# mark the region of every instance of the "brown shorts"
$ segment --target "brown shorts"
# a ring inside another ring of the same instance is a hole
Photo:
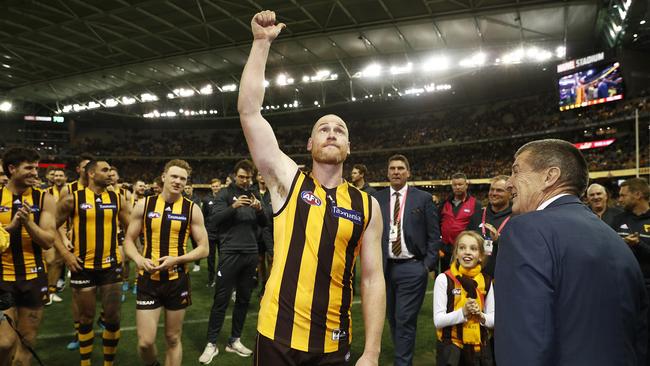
[[[352,365],[350,350],[349,345],[345,344],[341,346],[339,350],[331,353],[314,353],[301,351],[289,348],[258,333],[254,354],[253,366],[274,366],[278,365],[293,366],[345,366]]]
[[[178,272],[179,276],[177,279],[164,281],[152,280],[148,274],[138,275],[138,283],[136,305],[136,309],[143,310],[149,310],[163,307],[168,310],[179,310],[184,309],[191,305],[191,288],[189,275],[184,272]]]
[[[39,273],[37,278],[30,280],[4,281],[0,281],[0,292],[5,293],[10,293],[12,296],[16,307],[30,308],[32,309],[42,307],[49,301],[47,275],[44,273]]]
[[[71,274],[71,278],[70,283],[72,288],[85,288],[101,286],[109,284],[118,283],[122,282],[122,268],[121,264],[118,266],[106,269],[96,270],[84,269],[81,271]]]

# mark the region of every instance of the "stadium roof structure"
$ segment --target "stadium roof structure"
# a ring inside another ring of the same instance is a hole
[[[525,0],[133,0],[7,0],[0,7],[0,98],[23,102],[22,111],[41,109],[60,110],[64,104],[96,102],[103,110],[107,99],[115,100],[124,114],[141,115],[148,107],[122,108],[122,104],[145,102],[142,95],[156,96],[151,105],[160,105],[179,96],[179,88],[201,94],[206,83],[214,86],[216,92],[227,93],[223,86],[238,83],[251,44],[250,21],[253,14],[264,9],[273,9],[288,27],[273,45],[267,69],[267,79],[283,72],[295,79],[296,86],[304,80],[304,75],[317,75],[324,69],[345,83],[350,82],[371,62],[380,62],[386,65],[418,65],[433,56],[468,57],[477,51],[506,52],[525,45],[554,51],[559,46],[567,48],[570,57],[598,49],[599,34],[604,32],[598,16],[612,1],[593,0],[557,1]]]

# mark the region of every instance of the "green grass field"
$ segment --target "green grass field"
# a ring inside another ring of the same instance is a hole
[[[67,366],[79,363],[79,351],[68,351],[65,347],[73,335],[70,305],[70,291],[67,287],[61,295],[65,302],[54,304],[46,308],[43,321],[40,328],[36,351],[46,366]],[[207,326],[214,290],[205,286],[207,275],[207,264],[202,260],[200,273],[192,273],[192,305],[186,313],[183,335],[183,365],[198,365],[198,358],[205,346]],[[429,288],[418,321],[418,335],[416,345],[414,365],[435,365],[435,330],[432,319],[432,292],[433,280],[429,280]],[[129,292],[122,308],[122,333],[115,364],[120,365],[141,365],[137,352],[137,339],[135,327],[135,296]],[[252,358],[245,359],[233,354],[224,352],[225,343],[230,334],[232,306],[232,302],[227,311],[226,320],[218,341],[218,345],[221,353],[213,360],[212,365],[226,366],[235,365],[239,366],[252,364]],[[359,357],[363,349],[363,321],[361,312],[360,297],[356,295],[353,307],[353,332],[352,354],[354,359]],[[242,337],[242,342],[252,350],[256,332],[257,313],[259,306],[258,290],[253,293],[249,312]],[[385,324],[379,365],[392,365],[392,343],[390,337],[388,323]],[[92,359],[94,365],[102,365],[101,344],[101,331],[97,328]],[[160,362],[164,362],[164,336],[161,322],[157,339]]]

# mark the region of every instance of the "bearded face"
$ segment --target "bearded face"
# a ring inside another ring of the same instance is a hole
[[[312,131],[312,135],[307,146],[308,150],[311,151],[312,157],[315,162],[323,164],[330,164],[334,165],[343,163],[351,151],[348,136],[348,131],[344,121],[338,117],[333,115],[327,115],[317,121]]]

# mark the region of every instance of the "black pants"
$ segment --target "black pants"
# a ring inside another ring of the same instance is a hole
[[[218,248],[218,238],[209,238],[209,253],[207,258],[208,266],[208,282],[215,281],[215,264],[216,256]]]
[[[223,325],[225,313],[234,287],[236,290],[236,298],[233,313],[231,338],[240,338],[247,313],[252,291],[256,285],[256,270],[259,258],[257,253],[252,254],[221,253],[219,259],[214,300],[210,315],[208,327],[207,338],[208,342],[215,343]]]
[[[299,351],[282,345],[258,333],[254,356],[254,366],[275,366],[279,365],[290,366],[343,366],[352,364],[349,345],[342,345],[339,350],[331,353],[315,353]]]
[[[489,344],[482,348],[481,351],[476,352],[472,347],[468,347],[461,349],[452,344],[448,344],[438,341],[437,346],[437,359],[436,366],[495,366],[492,356],[492,351]]]

